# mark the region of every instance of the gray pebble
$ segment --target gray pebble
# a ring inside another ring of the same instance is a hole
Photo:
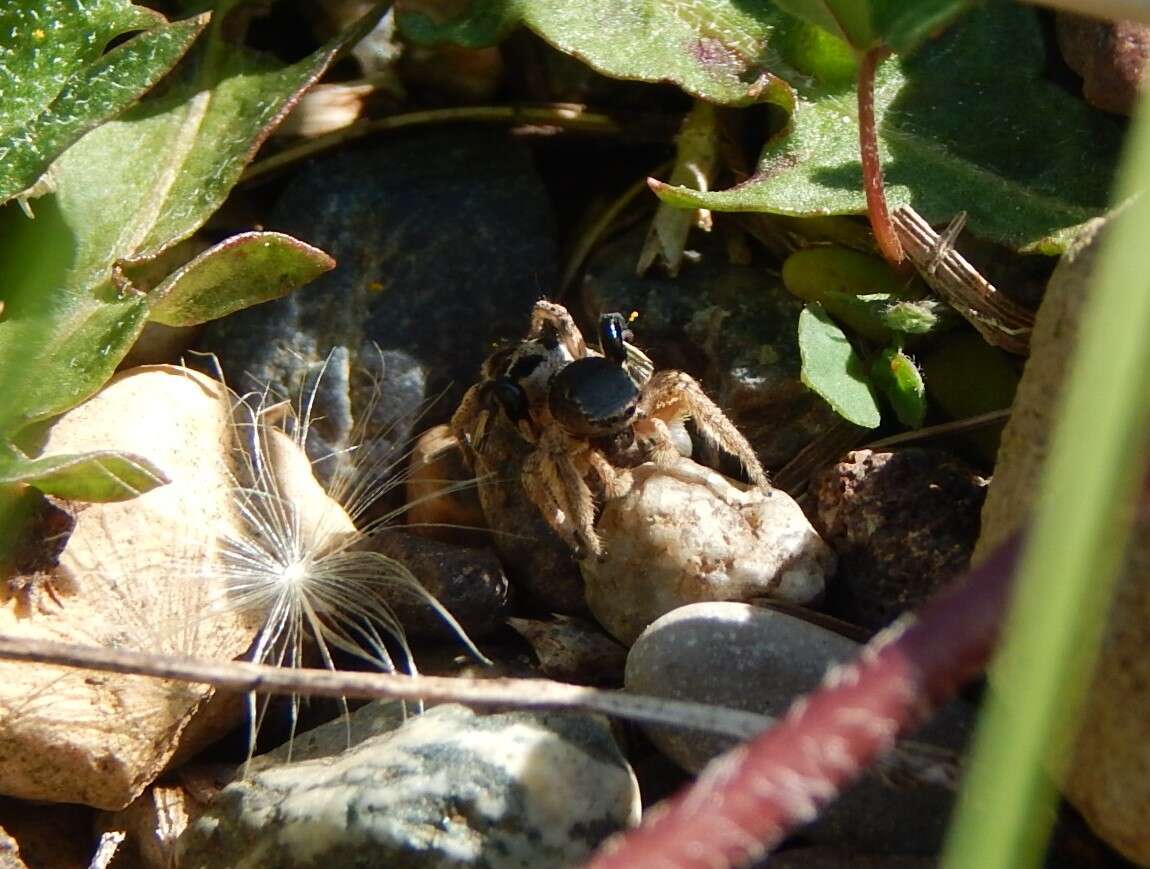
[[[818,686],[830,665],[855,657],[861,645],[827,629],[789,615],[737,602],[699,603],[673,611],[652,624],[635,643],[628,658],[625,685],[629,692],[728,706],[774,716],[785,714],[794,699]],[[952,794],[937,786],[895,787],[870,774],[824,810],[817,821],[800,831],[807,840],[877,854],[930,854],[936,852],[947,824]],[[691,731],[651,727],[645,729],[656,746],[685,769],[698,772],[714,757],[734,744],[734,740]],[[961,749],[971,720],[965,708],[950,707],[916,738],[954,750]]]
[[[461,706],[438,706],[392,732],[372,737],[339,755],[266,768],[225,788],[180,839],[181,867],[287,867],[559,867],[580,865],[605,837],[638,821],[639,797],[636,781],[603,720],[592,716],[517,712],[481,716]]]

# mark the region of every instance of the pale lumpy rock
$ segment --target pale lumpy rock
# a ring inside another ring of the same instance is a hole
[[[100,393],[55,421],[47,436],[45,456],[114,449],[147,459],[171,481],[131,500],[115,503],[66,505],[76,521],[51,578],[56,598],[41,593],[39,606],[26,606],[17,594],[0,601],[0,635],[228,660],[247,652],[266,614],[237,606],[219,562],[222,540],[247,540],[252,532],[239,515],[234,467],[238,430],[231,411],[235,397],[220,382],[175,366],[146,366],[119,374]],[[235,696],[217,696],[204,685],[12,662],[0,662],[0,794],[34,800],[79,803],[114,811],[131,803],[174,759],[194,753],[240,722],[244,708]],[[312,528],[320,521],[350,530],[350,519],[316,484],[305,456],[284,436],[271,432],[267,458],[277,479],[277,491],[296,506],[301,528]]]
[[[634,469],[634,485],[629,493],[606,504],[597,527],[604,543],[604,556],[582,562],[587,602],[596,618],[616,638],[628,645],[657,617],[686,604],[707,601],[743,601],[767,596],[803,605],[818,600],[835,565],[835,555],[814,530],[795,501],[781,490],[740,487],[716,472],[684,458],[670,468],[647,464]]]
[[[1123,569],[1117,586],[1093,684],[1083,710],[1077,747],[1064,784],[1064,794],[1098,834],[1131,861],[1150,867],[1150,690],[1150,582],[1150,511],[1139,511]],[[1046,454],[1068,363],[1077,338],[1082,309],[1099,244],[1101,221],[1096,221],[1082,242],[1064,256],[1050,283],[1035,324],[1031,352],[1003,438],[995,473],[982,514],[982,533],[973,558],[978,562],[1020,527],[1030,513]]]
[[[456,704],[436,707],[392,732],[376,735],[336,755],[268,767],[225,788],[180,840],[181,866],[188,867],[426,867],[561,867],[581,865],[605,837],[638,821],[640,806],[637,780],[613,741],[607,723],[596,716],[523,712],[480,715]]]

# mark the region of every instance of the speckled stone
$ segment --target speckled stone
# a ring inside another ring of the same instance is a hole
[[[338,755],[262,769],[247,780],[230,784],[180,840],[181,867],[284,867],[559,867],[580,865],[606,836],[638,821],[639,795],[635,778],[612,739],[606,721],[592,716],[514,712],[483,716],[453,705],[437,707],[391,733],[375,736]]]
[[[1147,79],[1146,71],[1150,65],[1150,26],[1132,21],[1106,21],[1096,18],[1061,12],[1055,16],[1059,47],[1068,65],[1083,77],[1083,95],[1090,104],[1110,112],[1130,115],[1137,102],[1140,91]]]
[[[316,456],[350,443],[358,429],[386,444],[406,444],[417,416],[426,424],[447,419],[496,339],[519,334],[535,300],[553,285],[557,258],[549,202],[526,145],[499,131],[453,128],[399,136],[374,147],[347,151],[313,161],[289,184],[267,224],[329,252],[338,266],[305,288],[276,301],[243,311],[208,326],[200,345],[217,354],[230,381],[243,390],[270,385],[274,394],[295,398],[313,380],[329,354],[333,352],[315,408]]]
[[[15,840],[0,827],[0,869],[27,869],[26,863],[20,858],[19,847]]]
[[[903,612],[921,605],[931,594],[966,570],[978,535],[987,482],[967,464],[945,452],[931,449],[910,448],[887,452],[854,450],[816,480],[817,524],[821,534],[839,555],[839,569],[829,589],[826,611],[842,619],[875,630],[887,625]]]

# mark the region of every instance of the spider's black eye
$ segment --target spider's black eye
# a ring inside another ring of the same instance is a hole
[[[621,313],[611,313],[600,316],[599,328],[600,348],[604,356],[619,364],[626,361],[626,349],[624,343],[627,331],[626,322]]]
[[[502,377],[491,380],[487,386],[487,395],[489,400],[493,398],[513,422],[517,422],[528,417],[528,402],[525,392],[519,384],[507,377]]]
[[[559,335],[558,331],[554,325],[550,323],[545,323],[542,329],[540,340],[547,351],[554,351],[559,345]]]
[[[527,355],[518,359],[512,364],[507,372],[507,377],[514,381],[519,382],[532,374],[544,360],[543,355]]]

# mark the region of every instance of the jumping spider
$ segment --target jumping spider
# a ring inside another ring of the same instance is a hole
[[[467,391],[452,420],[452,427],[470,459],[483,454],[491,426],[498,424],[500,413],[531,447],[522,465],[521,484],[542,515],[579,558],[602,554],[602,544],[595,531],[596,500],[623,497],[631,488],[630,468],[648,460],[668,468],[678,463],[681,453],[673,430],[691,417],[702,440],[738,458],[752,483],[766,487],[767,477],[749,443],[691,376],[678,370],[656,371],[650,360],[630,343],[626,320],[618,313],[605,314],[599,320],[599,351],[589,347],[568,311],[559,304],[540,300],[534,307],[530,331],[522,342],[497,351],[483,364],[483,380]]]

